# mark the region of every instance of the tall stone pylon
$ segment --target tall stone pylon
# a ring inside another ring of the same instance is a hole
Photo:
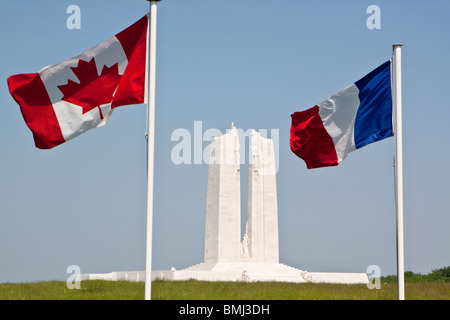
[[[212,139],[210,150],[210,161],[208,175],[207,202],[205,234],[205,262],[250,262],[279,263],[278,238],[278,224],[276,178],[274,147],[272,140],[262,137],[259,132],[252,130],[250,136],[248,191],[248,218],[246,232],[241,240],[240,224],[241,220],[240,173],[239,134],[233,123],[231,130],[223,135]]]
[[[244,255],[244,258],[248,257],[250,262],[279,263],[278,224],[277,194],[276,181],[276,172],[274,148],[272,140],[262,137],[259,132],[252,130],[250,138],[249,163],[248,186],[248,191],[247,234],[243,236],[246,241],[242,243]]]
[[[240,259],[241,253],[240,233],[241,215],[240,205],[241,201],[240,196],[240,170],[239,139],[237,130],[232,123],[232,126],[228,133],[213,138],[210,147],[210,159],[208,173],[207,200],[206,211],[205,236],[205,246],[204,259],[206,263],[214,262],[236,262]]]

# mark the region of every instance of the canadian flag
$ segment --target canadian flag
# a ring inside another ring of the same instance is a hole
[[[104,125],[111,115],[114,108],[125,105],[147,103],[146,89],[147,85],[146,73],[148,16],[144,16],[140,20],[116,35],[79,55],[58,64],[44,68],[37,73],[21,74],[11,76],[7,80],[9,90],[12,96],[19,105],[25,122],[32,132],[36,147],[42,149],[50,149],[71,139],[90,129]]]

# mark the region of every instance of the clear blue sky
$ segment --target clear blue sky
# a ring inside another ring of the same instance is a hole
[[[153,270],[181,269],[203,261],[207,173],[207,164],[175,165],[170,154],[178,142],[170,140],[173,131],[184,128],[194,136],[194,121],[202,121],[202,131],[213,128],[225,132],[234,121],[237,128],[279,130],[279,169],[277,177],[279,220],[280,262],[308,271],[321,272],[365,272],[369,265],[378,265],[383,275],[396,274],[396,236],[392,158],[394,140],[390,138],[354,152],[338,167],[309,170],[289,149],[290,114],[314,106],[358,79],[391,57],[392,43],[403,42],[403,73],[405,220],[405,269],[425,274],[434,269],[450,265],[450,185],[448,126],[450,115],[448,96],[450,85],[450,25],[448,21],[449,1],[333,1],[281,0],[277,1],[163,0],[158,7],[155,167],[155,197],[153,247]],[[146,206],[145,104],[118,108],[108,123],[51,150],[36,150],[31,134],[6,86],[6,78],[12,74],[37,72],[45,66],[63,61],[86,50],[126,28],[149,11],[145,0],[122,0],[20,1],[0,2],[1,43],[0,104],[0,282],[13,282],[67,279],[66,267],[77,264],[83,273],[144,270]],[[377,4],[381,10],[381,30],[369,30],[366,26],[367,6]],[[81,30],[68,30],[66,8],[74,3],[81,8]],[[246,164],[242,168],[243,225],[245,221]]]

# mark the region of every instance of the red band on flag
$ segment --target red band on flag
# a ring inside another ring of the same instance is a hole
[[[116,37],[121,44],[128,60],[128,64],[120,82],[111,104],[111,109],[123,105],[138,104],[144,103],[145,74],[147,41],[147,30],[148,20],[147,16],[145,16],[131,26],[116,35]]]
[[[301,112],[296,112],[291,115],[292,123],[290,133],[290,146],[292,151],[299,157],[305,161],[308,169],[330,166],[334,166],[338,165],[338,160],[334,144],[332,139],[324,128],[323,123],[319,115],[319,107],[317,106]]]
[[[49,149],[60,144],[65,142],[51,102],[45,87],[38,73],[33,73],[29,74],[20,74],[12,76],[7,79],[9,90],[15,101],[19,104],[23,117],[28,127],[32,131],[36,147],[42,149]]]

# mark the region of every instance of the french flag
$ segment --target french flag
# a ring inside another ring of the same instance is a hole
[[[300,112],[296,112],[291,115],[292,121],[290,133],[290,148],[296,155],[304,160],[308,169],[338,165],[353,151],[372,143],[393,136],[392,121],[391,68],[391,61],[389,60],[359,80],[340,91],[321,103],[307,110]]]

